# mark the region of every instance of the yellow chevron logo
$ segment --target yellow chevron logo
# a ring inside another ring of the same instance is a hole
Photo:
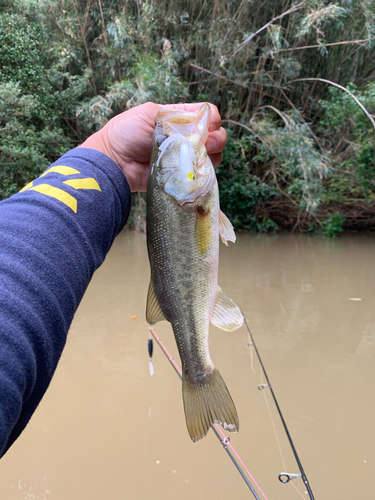
[[[77,200],[72,196],[63,190],[55,187],[48,184],[40,184],[30,188],[30,190],[33,190],[45,195],[52,197],[60,201],[66,205],[70,208],[77,214]]]
[[[81,173],[79,171],[71,167],[65,166],[53,166],[46,171],[42,174],[39,176],[42,177],[53,172],[58,173],[65,176],[70,175],[77,174]]]
[[[97,190],[101,191],[101,190],[97,182],[94,178],[80,178],[76,179],[73,179],[65,181],[62,182],[74,188],[75,189],[90,189]]]
[[[77,199],[64,190],[46,183],[42,184],[34,185],[32,181],[19,191],[22,192],[28,190],[32,190],[56,199],[68,206],[74,213],[77,213]],[[94,178],[76,178],[63,181],[63,183],[77,190],[81,189],[88,190],[96,190],[101,191],[100,186]],[[57,173],[66,176],[80,174],[81,172],[71,167],[65,166],[54,166],[49,169],[38,178],[40,178],[50,173]]]

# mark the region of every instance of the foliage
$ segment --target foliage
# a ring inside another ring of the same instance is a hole
[[[320,121],[320,126],[326,147],[331,149],[335,154],[334,165],[325,185],[324,196],[325,201],[343,201],[348,198],[356,198],[370,201],[375,199],[375,162],[374,129],[368,118],[351,96],[332,87],[329,99],[320,101],[325,117]],[[355,84],[349,84],[348,88],[366,108],[371,113],[375,113],[375,85],[370,82],[363,91],[357,91]]]
[[[348,10],[336,4],[330,4],[326,6],[321,3],[314,6],[309,13],[300,20],[297,32],[295,37],[300,37],[311,34],[314,30],[318,42],[322,43],[323,41],[324,34],[322,30],[324,25],[330,22],[337,24],[339,28],[343,28],[342,18],[346,17]]]
[[[267,217],[257,217],[254,213],[254,208],[258,205],[266,202],[273,196],[277,196],[277,190],[273,187],[261,182],[257,176],[250,174],[249,163],[246,159],[246,154],[250,149],[253,138],[245,136],[239,139],[236,139],[232,130],[228,130],[228,142],[224,154],[223,162],[216,170],[217,177],[220,188],[220,201],[222,209],[230,219],[235,228],[244,228],[250,230],[262,232],[278,229],[277,225]]]
[[[54,53],[47,58],[44,52],[42,27],[38,20],[28,20],[17,14],[0,14],[0,23],[0,95],[0,197],[7,197],[15,192],[32,178],[38,175],[53,161],[71,148],[72,144],[68,132],[69,128],[65,118],[74,112],[76,103],[80,96],[85,85],[84,77],[73,76],[65,72],[61,60]]]
[[[165,49],[161,58],[152,53],[140,57],[133,67],[129,69],[129,78],[110,85],[104,96],[100,95],[83,102],[77,108],[78,124],[81,132],[88,134],[99,129],[115,114],[134,106],[150,101],[158,103],[172,103],[187,99],[188,95],[186,88],[177,76],[176,65],[169,47],[166,43]]]
[[[339,212],[334,212],[328,216],[326,220],[325,219],[319,228],[316,223],[312,223],[309,227],[309,230],[325,236],[333,237],[338,235],[340,233],[344,231],[343,226],[345,222],[345,217],[341,216]]]
[[[241,0],[206,0],[200,3],[181,0],[135,0],[100,2],[96,0],[0,0],[0,59],[1,113],[0,134],[1,196],[8,196],[52,161],[123,110],[149,100],[158,102],[209,101],[217,105],[226,126],[231,129],[223,164],[218,170],[222,204],[237,226],[253,230],[274,229],[277,225],[306,231],[316,219],[324,226],[330,215],[345,208],[345,228],[350,218],[346,212],[361,203],[363,210],[375,202],[373,130],[367,117],[350,95],[319,80],[309,81],[305,78],[330,80],[348,88],[371,114],[375,112],[375,43],[375,0],[351,1],[308,0],[298,3],[285,0],[260,3]]]
[[[35,100],[30,96],[22,96],[19,85],[12,82],[0,84],[0,147],[1,151],[0,162],[0,193],[4,198],[16,192],[19,187],[26,184],[29,180],[29,176],[36,176],[40,174],[42,170],[48,166],[48,161],[39,150],[40,141],[39,143],[40,134],[33,128],[29,125],[28,120],[31,111],[35,106]]]
[[[260,119],[254,114],[251,124],[259,138],[258,153],[252,160],[260,160],[265,164],[269,164],[269,171],[268,175],[271,179],[270,183],[278,187],[279,192],[283,192],[297,202],[301,210],[306,210],[312,213],[316,211],[320,202],[323,177],[328,173],[328,159],[327,155],[319,151],[314,143],[308,124],[304,123],[299,113],[295,110],[285,113],[278,112],[276,116],[277,121],[268,114],[262,115]]]

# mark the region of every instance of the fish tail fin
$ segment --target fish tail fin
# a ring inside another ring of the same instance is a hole
[[[186,422],[189,434],[194,443],[204,437],[207,433],[211,425],[218,422],[226,431],[233,432],[239,432],[239,421],[236,409],[227,387],[218,370],[215,368],[212,373],[209,381],[200,385],[191,384],[183,375],[183,383],[182,388]]]

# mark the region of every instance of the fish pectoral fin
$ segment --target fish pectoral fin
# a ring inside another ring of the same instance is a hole
[[[222,211],[220,211],[219,216],[219,233],[222,241],[226,246],[227,244],[228,246],[227,241],[235,242],[236,238],[232,224]]]
[[[224,293],[222,289],[218,286],[215,305],[213,315],[211,321],[213,325],[226,331],[233,331],[237,329],[243,325],[244,319],[242,314],[238,306]]]
[[[215,367],[208,380],[203,384],[197,386],[188,381],[183,373],[182,382],[182,391],[186,422],[189,434],[193,442],[196,442],[204,437],[215,422],[220,424],[228,432],[239,432],[239,421],[236,409],[227,387],[218,370]]]
[[[158,300],[155,293],[152,281],[151,279],[150,281],[147,298],[146,313],[146,319],[149,324],[153,325],[158,322],[166,319],[162,311]]]

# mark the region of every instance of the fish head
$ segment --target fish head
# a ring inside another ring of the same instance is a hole
[[[151,175],[155,175],[160,186],[181,205],[194,201],[211,191],[216,181],[214,169],[204,144],[207,140],[210,116],[210,105],[206,103],[196,112],[190,112],[179,110],[163,110],[158,113],[156,119],[156,126],[154,134],[154,147],[158,152],[154,156]]]

